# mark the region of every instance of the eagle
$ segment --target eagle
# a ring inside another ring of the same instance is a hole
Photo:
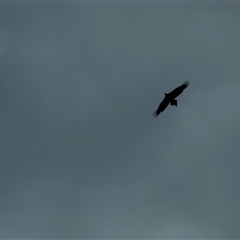
[[[166,109],[170,102],[170,105],[177,106],[177,100],[175,98],[179,96],[184,90],[186,88],[189,86],[189,81],[185,81],[182,85],[176,88],[172,91],[169,93],[165,93],[165,96],[161,103],[159,104],[158,108],[153,114],[154,117],[156,117],[162,112]]]

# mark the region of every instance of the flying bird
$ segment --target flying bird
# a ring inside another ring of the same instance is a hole
[[[189,81],[186,81],[180,86],[176,88],[172,91],[169,93],[165,93],[165,96],[161,103],[160,103],[158,108],[153,114],[154,117],[156,117],[162,112],[166,109],[170,102],[170,105],[177,106],[177,100],[175,98],[179,96],[184,90],[184,89],[188,87],[189,83]]]

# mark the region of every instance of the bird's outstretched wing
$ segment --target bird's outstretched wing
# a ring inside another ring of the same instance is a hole
[[[168,93],[168,96],[171,98],[175,98],[181,94],[184,90],[184,89],[188,87],[189,83],[189,81],[184,82],[181,86],[180,86],[174,89],[172,92]]]
[[[158,109],[153,113],[153,116],[156,117],[162,112],[166,109],[169,104],[169,100],[165,95],[165,97],[159,105]]]

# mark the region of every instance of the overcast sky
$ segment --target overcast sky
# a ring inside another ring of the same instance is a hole
[[[0,238],[43,239],[95,238],[122,239],[176,238],[221,239],[240,238],[240,165],[239,161],[240,149],[240,3],[54,3],[0,3],[0,213]],[[166,93],[181,85],[188,78],[191,84],[178,99],[178,107],[170,106],[157,119],[151,116]]]

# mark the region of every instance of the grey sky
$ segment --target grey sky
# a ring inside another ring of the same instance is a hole
[[[146,238],[225,238],[240,238],[240,192],[239,188],[240,122],[240,46],[240,3],[0,3],[0,213],[0,238],[66,238]],[[191,80],[190,85],[178,99],[178,107],[170,107],[156,119],[151,116],[166,92],[170,91],[187,79]]]

